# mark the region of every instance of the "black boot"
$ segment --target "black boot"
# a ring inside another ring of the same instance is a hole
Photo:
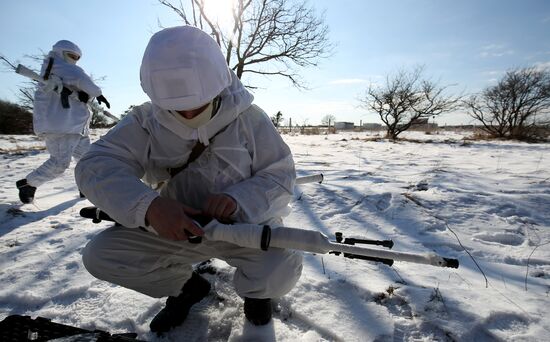
[[[19,190],[19,197],[21,201],[22,202],[26,204],[31,203],[34,199],[35,192],[37,188],[32,186],[28,184],[26,179],[21,179],[16,182],[16,185]]]
[[[209,293],[211,286],[209,282],[197,273],[193,272],[192,277],[185,283],[179,296],[175,297],[168,297],[165,307],[154,317],[150,324],[151,331],[156,333],[159,335],[170,330],[171,329],[182,324],[186,318],[192,305],[196,304],[201,300]]]
[[[258,299],[245,297],[244,302],[244,310],[245,316],[251,324],[258,326],[267,324],[271,321],[272,313],[271,298],[262,299]]]

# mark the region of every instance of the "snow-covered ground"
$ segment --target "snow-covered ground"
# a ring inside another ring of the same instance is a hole
[[[285,222],[287,226],[318,230],[332,237],[338,231],[349,237],[394,240],[394,251],[417,253],[433,252],[460,260],[459,270],[401,262],[391,266],[332,255],[305,255],[303,275],[295,288],[278,303],[272,330],[263,332],[263,339],[272,334],[278,341],[550,341],[550,144],[461,140],[466,133],[437,133],[410,132],[403,137],[419,140],[395,143],[372,139],[372,133],[348,133],[315,136],[283,135],[295,155],[298,176],[323,173],[326,181],[296,186],[292,212]],[[34,204],[19,205],[15,182],[47,158],[42,142],[32,136],[0,136],[0,320],[12,314],[48,317],[55,322],[111,332],[137,332],[140,339],[152,341],[216,341],[239,340],[248,326],[243,324],[242,301],[231,289],[231,267],[214,259],[216,274],[204,273],[214,286],[211,295],[194,307],[185,324],[161,339],[149,333],[148,324],[164,302],[93,278],[82,266],[80,252],[91,236],[110,225],[106,222],[95,224],[79,216],[79,210],[91,203],[79,198],[72,171],[38,189]],[[102,132],[95,131],[94,140]]]

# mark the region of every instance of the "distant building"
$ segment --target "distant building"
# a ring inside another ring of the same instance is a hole
[[[428,123],[428,118],[418,118],[414,120],[413,121],[412,125],[427,125]]]
[[[356,127],[355,126],[353,122],[335,122],[334,125],[335,129],[340,130],[352,130]]]
[[[436,129],[438,128],[438,124],[434,122],[430,123],[428,118],[419,118],[415,120],[414,120],[411,127],[413,129],[419,130],[430,129]]]
[[[363,129],[372,130],[378,130],[382,129],[382,124],[376,123],[364,123],[362,126]]]

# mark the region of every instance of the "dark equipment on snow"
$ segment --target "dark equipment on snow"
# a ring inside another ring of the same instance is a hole
[[[376,261],[391,265],[395,261],[403,261],[442,267],[459,268],[459,260],[443,257],[434,253],[428,254],[416,254],[368,248],[354,245],[358,243],[379,245],[391,248],[394,242],[387,240],[383,241],[356,239],[338,241],[330,242],[327,236],[318,231],[286,227],[271,227],[266,225],[246,224],[223,224],[202,216],[192,217],[199,226],[204,228],[205,236],[208,240],[229,242],[244,247],[266,250],[272,247],[300,250],[307,252],[323,254],[338,254],[343,253],[344,257]],[[96,224],[102,220],[114,221],[109,215],[94,207],[88,207],[81,209],[80,216],[92,219]],[[201,243],[202,237],[190,236],[189,243]]]
[[[71,341],[118,342],[145,342],[136,339],[137,334],[133,333],[113,334],[104,331],[98,330],[93,331],[53,322],[49,319],[42,317],[38,317],[33,320],[30,316],[10,315],[0,322],[0,341],[5,342],[38,341],[49,341],[55,339],[67,337]]]

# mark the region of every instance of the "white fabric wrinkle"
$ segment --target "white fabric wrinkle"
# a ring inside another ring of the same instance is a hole
[[[208,146],[209,144],[209,140],[210,138],[209,133],[205,126],[202,126],[197,129],[198,137],[198,139],[203,145]]]
[[[216,153],[217,156],[231,166],[234,170],[238,172],[240,176],[244,179],[246,179],[249,175],[242,170],[242,168],[237,165],[232,159],[227,157],[222,153]],[[243,153],[247,153],[247,151],[243,149],[237,148],[217,148],[213,150],[215,151],[213,152],[223,151],[234,151]]]

